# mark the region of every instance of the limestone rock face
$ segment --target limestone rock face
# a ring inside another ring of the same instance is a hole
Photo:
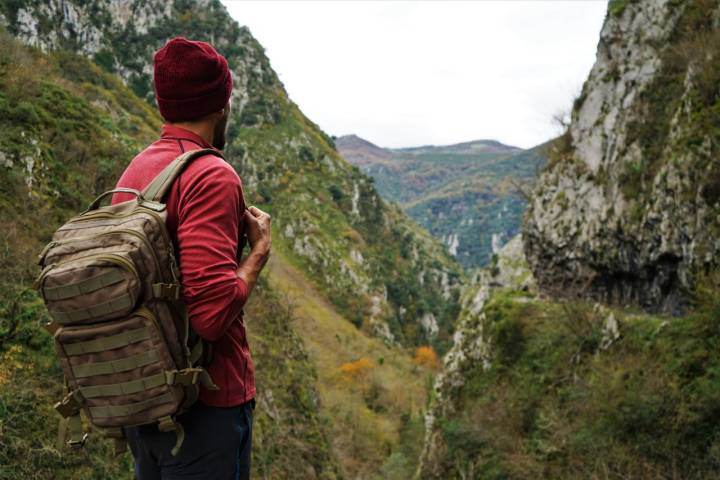
[[[193,37],[203,30],[210,33],[202,38],[210,40],[235,66],[233,73],[233,108],[235,117],[240,117],[251,97],[257,97],[258,85],[279,83],[261,47],[246,27],[241,27],[229,21],[229,17],[223,5],[213,0],[199,0],[185,4],[154,0],[103,0],[92,2],[61,0],[28,0],[16,9],[0,4],[9,11],[9,29],[19,40],[45,51],[60,49],[71,50],[94,59],[108,70],[119,75],[138,95],[152,101],[153,97],[151,82],[153,67],[151,60],[156,49],[172,36],[181,35]],[[253,118],[242,119],[245,124],[271,123],[278,113],[272,105],[263,105],[252,108]]]
[[[531,296],[535,291],[535,282],[524,259],[521,236],[519,234],[497,252],[497,263],[492,267],[478,271],[473,279],[465,288],[462,294],[462,306],[453,340],[453,345],[443,359],[443,367],[434,384],[435,399],[425,418],[425,438],[417,478],[444,478],[441,463],[446,453],[439,424],[440,419],[450,417],[456,410],[457,391],[464,385],[467,371],[479,363],[485,371],[490,368],[493,353],[491,344],[484,333],[486,321],[484,309],[494,290],[501,288],[510,288],[526,291]]]
[[[612,2],[601,33],[596,62],[573,109],[569,131],[555,145],[548,165],[535,187],[534,197],[526,213],[523,235],[527,259],[541,288],[551,294],[581,296],[669,312],[678,312],[698,275],[715,265],[719,246],[718,187],[719,182],[717,112],[717,62],[720,51],[718,28],[718,2],[675,2],[667,0],[652,0],[637,2]]]

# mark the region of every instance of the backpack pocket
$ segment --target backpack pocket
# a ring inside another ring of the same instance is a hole
[[[46,303],[50,315],[59,325],[70,325],[94,323],[110,320],[129,315],[137,303],[141,294],[141,284],[138,272],[129,256],[121,254],[96,254],[49,265],[42,271],[38,279],[38,287]]]
[[[145,308],[140,308],[130,316],[120,320],[91,325],[61,327],[55,334],[56,346],[69,387],[80,401],[92,423],[99,427],[113,427],[146,424],[175,413],[184,399],[184,389],[173,381],[176,368],[162,333],[153,313]]]

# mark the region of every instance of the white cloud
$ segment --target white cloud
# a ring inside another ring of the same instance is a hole
[[[551,117],[569,109],[594,61],[599,32],[606,12],[607,1],[397,2],[223,1],[232,16],[242,25],[247,25],[263,46],[288,93],[305,114],[328,133],[336,135],[355,133],[382,146],[395,147],[428,144],[446,144],[488,137],[522,147],[534,146],[559,133]]]

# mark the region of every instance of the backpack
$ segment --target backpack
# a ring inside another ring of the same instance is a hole
[[[39,256],[40,274],[35,284],[52,320],[46,328],[53,334],[58,359],[65,377],[66,396],[54,406],[62,417],[58,442],[60,447],[69,428],[71,437],[67,444],[78,448],[84,445],[88,435],[84,434],[79,414],[81,410],[95,429],[116,440],[116,453],[123,452],[126,448],[122,427],[156,423],[161,431],[175,431],[177,440],[171,454],[176,455],[184,439],[184,431],[175,416],[185,411],[198,399],[200,385],[217,390],[204,367],[208,360],[207,345],[191,329],[181,296],[180,272],[166,224],[166,206],[162,199],[184,167],[195,158],[209,154],[223,156],[214,149],[202,149],[185,152],[174,160],[141,192],[135,189],[119,188],[103,193],[83,212],[60,227]],[[100,201],[114,192],[132,193],[136,199],[101,207]]]

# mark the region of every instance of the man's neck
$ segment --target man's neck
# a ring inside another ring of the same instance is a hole
[[[213,145],[213,134],[214,126],[209,123],[211,122],[204,121],[200,122],[172,122],[168,124],[188,130],[198,135],[204,139],[209,145]]]

